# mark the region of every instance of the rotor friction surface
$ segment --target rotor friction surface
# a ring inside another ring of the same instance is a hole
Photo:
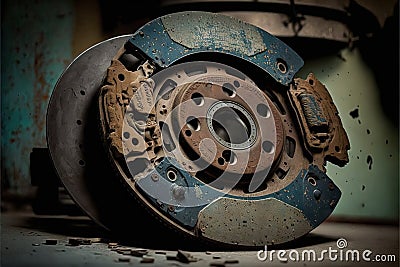
[[[74,200],[91,218],[104,227],[108,228],[112,219],[112,205],[118,206],[117,201],[118,197],[113,197],[111,187],[103,188],[105,177],[110,175],[110,171],[106,166],[102,151],[101,142],[98,138],[97,111],[96,106],[99,88],[102,84],[104,75],[112,59],[123,44],[128,40],[130,36],[120,36],[95,45],[84,52],[69,65],[57,82],[51,97],[47,113],[47,142],[55,168],[62,182]],[[116,192],[115,196],[120,195]]]

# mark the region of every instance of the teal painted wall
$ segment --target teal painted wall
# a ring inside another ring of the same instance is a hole
[[[54,1],[50,0],[34,1],[10,1],[2,1],[1,51],[1,169],[2,189],[7,188],[12,192],[23,195],[31,190],[29,170],[29,154],[33,147],[46,147],[45,130],[45,118],[48,101],[53,87],[64,69],[71,59],[73,28],[74,24],[73,15],[74,1]]]

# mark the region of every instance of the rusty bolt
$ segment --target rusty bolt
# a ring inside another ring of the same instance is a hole
[[[155,173],[154,172],[151,176],[152,180],[155,182],[157,182],[159,179],[158,175]]]
[[[168,205],[168,211],[173,212],[174,212],[175,208],[175,207],[170,205],[169,207]]]
[[[321,191],[317,189],[316,188],[313,192],[314,198],[317,200],[319,200],[321,196]]]
[[[179,200],[183,200],[185,197],[185,188],[181,186],[177,185],[173,187],[172,192],[175,199]]]

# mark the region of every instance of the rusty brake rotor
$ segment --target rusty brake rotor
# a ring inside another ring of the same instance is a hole
[[[183,12],[169,15],[153,20],[109,50],[108,58],[97,71],[94,82],[98,95],[91,94],[91,100],[98,103],[98,121],[95,116],[87,119],[99,122],[101,142],[105,145],[103,152],[109,159],[106,168],[114,171],[121,190],[130,194],[136,203],[130,203],[153,214],[166,225],[187,236],[222,244],[242,246],[255,246],[284,243],[303,236],[321,223],[331,214],[341,195],[340,191],[325,172],[326,160],[341,166],[348,162],[349,143],[334,104],[325,86],[311,73],[306,80],[293,77],[303,63],[302,59],[284,43],[260,29],[227,16],[204,12]],[[48,140],[51,153],[61,179],[78,204],[98,221],[109,228],[118,227],[118,222],[109,223],[109,219],[99,217],[94,206],[89,206],[72,180],[77,179],[66,174],[64,161],[56,160],[55,151],[65,152],[58,143],[61,133],[48,122]],[[56,87],[50,104],[48,117],[58,120],[63,116],[53,108],[57,100],[62,104],[66,101],[66,77],[72,77],[76,74],[68,69]],[[78,153],[75,149],[67,160],[75,160]],[[97,51],[95,47],[85,53],[92,54]],[[125,234],[131,232],[129,228],[124,229]],[[90,166],[78,166],[84,169]]]

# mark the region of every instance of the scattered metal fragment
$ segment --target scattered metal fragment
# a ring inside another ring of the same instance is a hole
[[[77,238],[69,238],[69,240],[68,245],[71,246],[87,245],[91,245],[92,244],[92,240],[91,239]]]
[[[238,264],[239,262],[239,260],[233,259],[227,259],[229,260],[225,260],[225,264]]]
[[[55,239],[46,239],[44,244],[49,245],[55,245],[59,242]]]
[[[211,258],[215,259],[221,259],[221,257],[216,255]]]
[[[81,243],[80,239],[74,238],[70,238],[68,244],[70,246],[79,246]]]
[[[108,248],[117,248],[118,247],[118,243],[112,242],[110,243],[108,243]]]
[[[154,258],[150,257],[143,257],[140,262],[141,263],[152,263],[156,260]]]
[[[208,265],[215,267],[223,267],[225,266],[225,262],[220,261],[216,261],[214,262],[210,262],[210,264]]]
[[[82,246],[83,245],[91,245],[92,243],[93,242],[89,239],[81,239]]]
[[[98,243],[105,242],[105,239],[101,238],[88,238],[89,241],[90,239],[92,243]]]
[[[178,259],[176,255],[166,255],[166,259],[169,260],[174,260],[178,261]]]
[[[133,249],[130,251],[130,255],[137,257],[143,257],[143,256],[148,254],[148,250],[144,249]]]
[[[179,250],[178,251],[176,257],[178,261],[185,263],[195,262],[199,260],[195,258],[190,254],[190,253]]]
[[[36,243],[32,243],[32,246],[40,246],[40,244]]]
[[[121,254],[127,252],[129,252],[130,254],[131,250],[130,248],[121,247],[117,247],[119,248],[115,248],[114,251],[116,251],[116,252]]]
[[[130,262],[130,258],[128,257],[121,257],[117,259],[119,260],[117,261],[122,262]]]

